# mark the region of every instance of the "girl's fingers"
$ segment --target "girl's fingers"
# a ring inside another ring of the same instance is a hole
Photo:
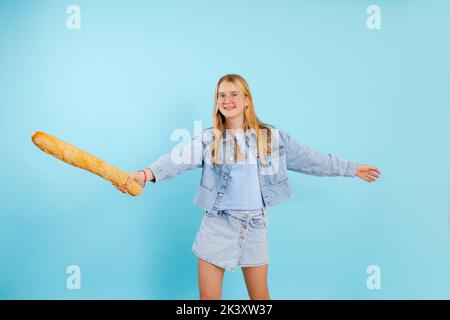
[[[124,186],[123,185],[124,193],[128,193],[127,188],[128,184],[133,180],[134,180],[134,176],[133,176],[129,174],[128,175],[127,180]]]
[[[126,189],[128,184],[131,180],[130,174],[129,176],[128,174],[126,182],[121,186],[119,188],[121,189],[118,189],[124,193],[126,193]]]
[[[370,167],[370,170],[373,171],[378,172],[376,173],[381,174],[380,170],[375,167]]]
[[[379,174],[378,176],[377,174],[373,172],[369,172],[369,174],[370,176],[375,178],[379,178]]]
[[[122,187],[113,183],[112,183],[115,188],[123,193],[126,193],[126,190]]]
[[[368,170],[370,169],[365,169],[367,170],[362,171],[360,177],[361,178],[366,181],[370,183],[376,181],[377,177],[378,179],[379,177],[375,172]]]

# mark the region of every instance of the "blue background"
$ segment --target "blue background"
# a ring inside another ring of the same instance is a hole
[[[135,198],[123,195],[102,179],[46,155],[31,143],[31,134],[37,130],[48,132],[102,158],[125,171],[133,171],[145,167],[178,143],[170,140],[170,133],[179,127],[193,131],[193,122],[200,119],[206,128],[212,125],[214,85],[226,73],[239,73],[247,79],[254,97],[256,112],[263,121],[276,125],[315,150],[332,153],[344,159],[376,166],[383,172],[378,182],[370,184],[358,178],[315,177],[289,172],[294,196],[276,207],[269,208],[269,235],[270,253],[269,286],[272,299],[341,299],[450,298],[449,162],[450,76],[450,3],[446,1],[226,1],[23,1],[0,1],[0,129],[2,186],[0,196],[0,299],[198,299],[197,260],[191,249],[203,212],[192,204],[202,169],[191,171],[166,182],[148,186],[142,196]],[[241,270],[225,273],[222,297],[226,299],[248,299]],[[66,289],[66,267],[77,264],[81,269],[81,290]],[[368,30],[366,8],[373,3],[381,7],[381,30]],[[81,30],[68,30],[66,8],[73,3],[81,8]],[[380,266],[382,290],[369,290],[366,285],[368,265]]]

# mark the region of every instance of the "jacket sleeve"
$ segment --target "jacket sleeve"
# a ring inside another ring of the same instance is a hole
[[[341,159],[331,154],[318,152],[313,150],[309,147],[301,144],[284,132],[283,137],[286,149],[286,157],[287,169],[305,174],[319,176],[340,176],[353,177],[355,176],[357,164],[353,162]]]
[[[203,166],[204,153],[202,134],[197,135],[181,148],[172,150],[172,151],[165,154],[147,167],[152,171],[155,178],[154,182],[158,182],[168,180],[184,172]]]

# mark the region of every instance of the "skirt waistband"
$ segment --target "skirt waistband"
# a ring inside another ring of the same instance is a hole
[[[264,217],[267,213],[266,208],[261,208],[259,209],[248,210],[244,210],[228,209],[218,210],[218,212],[222,212],[231,216],[242,220],[246,220],[249,218],[251,218],[262,214]]]

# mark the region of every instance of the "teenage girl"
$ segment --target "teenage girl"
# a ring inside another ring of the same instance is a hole
[[[194,200],[195,205],[204,209],[204,216],[192,247],[193,252],[198,256],[198,279],[200,299],[221,299],[224,270],[234,270],[239,266],[242,270],[250,299],[270,299],[267,280],[269,253],[267,239],[267,207],[272,206],[288,198],[291,193],[287,175],[287,170],[318,176],[335,176],[358,177],[368,182],[375,182],[381,172],[373,166],[346,161],[327,153],[321,153],[301,144],[284,132],[259,120],[255,113],[252,97],[248,84],[240,75],[228,74],[219,79],[215,89],[215,99],[213,111],[213,127],[204,130],[200,136],[196,136],[180,153],[189,152],[192,161],[185,162],[175,161],[172,153],[167,153],[145,169],[130,174],[124,186],[115,186],[122,192],[126,192],[125,185],[133,179],[144,186],[147,181],[157,182],[167,180],[190,169],[202,167],[202,175],[199,188]]]

